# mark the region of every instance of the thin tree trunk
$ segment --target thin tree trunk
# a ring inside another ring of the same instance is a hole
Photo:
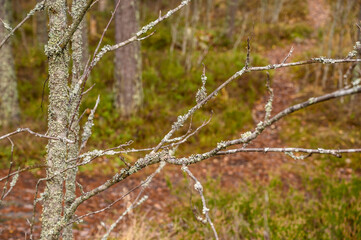
[[[189,30],[187,30],[187,40],[189,43],[188,52],[186,55],[186,60],[185,65],[187,73],[188,72],[191,70],[192,66],[193,51],[196,47],[197,43],[197,39],[194,35],[196,29],[199,21],[199,8],[200,0],[194,0],[192,3],[192,14]]]
[[[17,85],[11,44],[12,43],[8,42],[1,48],[0,53],[0,118],[0,127],[6,127],[17,122],[20,117],[20,112],[18,102],[18,98]],[[10,24],[11,20],[12,11],[11,2],[10,0],[0,0],[0,18],[6,23]],[[3,39],[7,33],[7,30],[2,26],[0,26],[0,39]]]
[[[141,59],[140,46],[139,42],[135,42],[115,51],[115,84],[114,88],[115,92],[115,106],[120,111],[123,116],[128,116],[137,111],[141,106],[143,99],[143,91],[141,77]],[[115,24],[116,28],[115,33],[115,38],[117,43],[125,40],[132,36],[138,29],[138,21],[139,17],[136,0],[122,0],[122,1],[115,17]],[[115,0],[116,4],[117,0]]]
[[[213,0],[207,0],[206,11],[206,23],[207,29],[210,29],[211,27],[211,12],[212,8]]]
[[[83,43],[84,33],[84,28],[86,21],[85,18],[79,25],[73,36],[72,41],[72,57],[73,61],[71,89],[73,90],[77,84],[80,78],[84,68],[84,50],[87,45]],[[75,96],[71,96],[71,102],[69,111],[68,116],[69,126],[72,125],[68,135],[69,139],[76,142],[73,144],[68,144],[67,148],[68,155],[67,159],[73,159],[78,157],[79,151],[79,143],[75,140],[79,139],[79,133],[78,114],[77,107],[79,100],[80,96],[80,92],[77,92]],[[73,167],[70,170],[66,171],[65,182],[65,209],[68,209],[74,201],[76,197],[76,176],[78,168],[76,166],[76,161],[73,161],[67,164],[67,168]],[[72,16],[75,20],[79,14],[79,9],[82,9],[86,4],[87,0],[74,0],[72,4]],[[63,231],[63,240],[73,240],[73,232],[72,225],[68,225]]]
[[[185,55],[187,51],[187,47],[188,41],[190,35],[191,30],[189,24],[190,26],[190,17],[189,19],[190,11],[190,4],[189,4],[185,7],[184,14],[185,24],[183,36],[182,47],[182,53],[183,57]]]
[[[337,19],[339,15],[339,10],[341,6],[341,0],[338,0],[337,3],[335,10],[334,15],[333,21],[331,26],[329,35],[328,44],[327,57],[331,57],[332,53],[333,45],[333,39],[335,31],[336,24],[338,19]],[[328,65],[326,65],[324,69],[324,71],[322,81],[322,86],[323,90],[326,86],[328,77],[328,74],[330,66]]]
[[[62,136],[66,136],[68,119],[68,65],[69,63],[66,49],[56,54],[52,54],[48,50],[49,75],[49,97],[48,120],[48,135],[53,137]],[[47,240],[52,239],[52,232],[53,228],[59,221],[62,215],[63,189],[64,178],[62,174],[58,174],[46,182],[45,192],[43,202],[42,221],[41,240]],[[62,38],[67,27],[67,13],[66,0],[46,0],[46,8],[48,12],[49,20],[49,38],[47,48],[49,50],[56,49],[58,43]],[[67,158],[67,148],[66,143],[58,140],[49,140],[47,150],[46,165],[48,166],[46,170],[47,178],[62,171],[66,166],[65,161]]]
[[[233,36],[234,31],[235,23],[236,16],[239,2],[239,0],[229,0],[228,3],[228,22],[227,37],[231,40]]]
[[[283,6],[285,0],[276,0],[274,4],[274,8],[272,12],[273,12],[272,18],[271,22],[273,23],[277,23],[279,18],[279,16]]]
[[[38,12],[35,16],[36,26],[36,34],[37,44],[41,46],[44,46],[47,42],[48,39],[47,34],[47,25],[46,12],[44,11],[40,11],[42,12]],[[41,2],[43,0],[37,0],[37,2]]]
[[[99,11],[102,12],[106,10],[107,6],[107,1],[109,0],[100,0],[98,4],[100,5],[98,5],[99,7]]]
[[[265,22],[267,19],[268,13],[267,15],[268,10],[267,12],[269,6],[268,5],[268,0],[261,0],[260,18],[260,22],[261,24],[265,23]]]

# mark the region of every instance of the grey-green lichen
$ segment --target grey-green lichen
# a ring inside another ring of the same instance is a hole
[[[227,143],[228,142],[222,141],[218,143],[217,144],[217,148],[219,149],[223,149],[227,147],[228,146]]]
[[[312,58],[311,60],[319,62],[323,64],[334,64],[336,62],[335,59],[325,58],[327,57],[321,56],[318,58]]]
[[[57,52],[57,54],[48,54],[49,72],[49,97],[48,120],[48,136],[61,136],[67,132],[68,120],[68,87],[69,65],[69,57],[66,49],[63,51]],[[42,221],[42,226],[41,239],[46,240],[54,238],[53,234],[57,235],[60,233],[54,233],[54,226],[60,221],[63,209],[63,190],[64,178],[63,174],[58,174],[47,181],[45,190],[49,193],[43,204]],[[49,38],[47,48],[49,51],[57,48],[57,44],[62,38],[65,32],[67,19],[66,0],[46,0],[46,7],[48,11],[49,21]],[[61,141],[55,140],[48,140],[46,163],[48,167],[47,170],[47,176],[52,176],[52,173],[61,172],[66,168],[65,159],[67,159],[67,144]]]
[[[309,98],[308,103],[311,104],[315,103],[316,99],[314,97],[310,97],[312,98]]]
[[[241,133],[241,137],[244,141],[245,140],[252,135],[252,132],[250,131],[248,131],[246,132],[242,134]]]
[[[96,103],[93,109],[92,109],[87,121],[84,126],[82,136],[81,148],[84,148],[86,143],[90,137],[92,133],[92,127],[94,124],[94,120],[95,112],[99,103],[100,99],[100,96],[98,96]]]
[[[348,54],[346,58],[348,59],[358,56],[356,55],[360,52],[361,48],[361,44],[358,40],[353,47],[353,50],[350,52]]]
[[[308,157],[310,156],[308,155],[301,155],[297,156],[293,154],[295,153],[291,152],[285,152],[285,154],[296,160],[303,160],[307,158]]]
[[[352,83],[353,86],[357,86],[360,85],[361,81],[361,78],[357,78],[353,80]]]
[[[202,83],[202,85],[200,89],[198,89],[196,96],[196,101],[198,105],[203,99],[205,99],[207,96],[207,94],[205,86],[207,79],[206,75],[205,74],[204,72],[201,77]]]

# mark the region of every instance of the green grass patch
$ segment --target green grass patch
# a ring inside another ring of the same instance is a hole
[[[263,239],[266,230],[272,239],[361,239],[361,218],[360,214],[361,208],[361,179],[355,176],[348,180],[339,179],[334,176],[326,175],[321,168],[314,170],[301,168],[304,173],[298,172],[300,179],[297,184],[287,180],[282,180],[280,176],[273,176],[269,183],[263,187],[255,182],[248,182],[243,184],[237,189],[228,189],[221,187],[218,180],[208,179],[204,185],[204,190],[211,217],[221,239]],[[189,188],[185,187],[180,187],[173,191],[179,199],[178,203],[172,205],[172,212],[174,228],[178,236],[173,239],[211,239],[213,235],[209,225],[204,225],[196,220],[192,210],[194,205],[201,213],[202,209],[201,200],[194,191],[190,206],[190,195]]]

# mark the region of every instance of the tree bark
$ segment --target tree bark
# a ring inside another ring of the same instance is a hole
[[[138,110],[141,106],[143,99],[143,90],[141,76],[141,59],[140,46],[139,42],[135,42],[115,51],[115,84],[114,88],[115,92],[115,105],[119,112],[124,116],[129,116]],[[115,24],[116,28],[115,33],[115,38],[117,43],[125,40],[134,35],[134,34],[138,29],[138,21],[139,17],[136,0],[122,0],[120,7],[117,12],[115,18]],[[116,3],[119,0],[115,0]]]
[[[86,20],[84,19],[79,25],[72,38],[72,60],[73,58],[72,74],[71,91],[72,93],[79,80],[83,72],[86,47],[89,46],[82,40],[86,37],[87,42],[87,34],[84,36]],[[79,151],[79,145],[77,139],[79,139],[79,132],[80,128],[78,122],[79,117],[77,108],[80,100],[80,90],[74,94],[76,95],[71,97],[70,108],[68,114],[68,124],[71,129],[68,134],[68,139],[75,141],[74,144],[69,143],[67,147],[68,159],[73,159],[78,157]],[[69,208],[76,198],[76,177],[78,169],[76,166],[76,161],[72,161],[65,166],[72,169],[67,170],[65,177],[65,211]],[[86,0],[73,0],[72,7],[72,16],[75,20],[80,13],[79,10],[85,6],[87,2]],[[73,232],[72,225],[68,225],[63,231],[63,240],[73,240]]]
[[[67,13],[66,0],[46,0],[46,7],[49,18],[49,38],[46,50],[48,56],[49,70],[49,97],[48,120],[48,135],[53,137],[62,136],[66,136],[68,119],[68,104],[69,100],[68,95],[68,67],[69,63],[67,49],[54,54],[52,51],[57,48],[57,44],[62,38],[67,28]],[[52,239],[52,231],[61,218],[63,197],[63,188],[64,178],[63,174],[58,174],[46,182],[45,192],[43,201],[42,222],[41,239],[46,240]],[[66,143],[58,140],[49,140],[47,147],[47,154],[46,161],[47,167],[46,171],[47,177],[49,177],[64,170],[66,166],[65,161],[67,158],[67,148]]]
[[[6,127],[19,121],[20,116],[20,112],[19,108],[17,86],[14,62],[12,51],[12,47],[10,41],[1,48],[0,53],[0,118],[0,127]],[[0,17],[5,23],[10,24],[11,20],[12,11],[11,2],[10,0],[0,0]],[[7,31],[1,24],[0,29],[0,39],[3,39],[7,33],[8,29]]]

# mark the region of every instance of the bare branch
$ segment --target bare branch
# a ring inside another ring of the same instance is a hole
[[[60,232],[72,218],[72,217],[78,206],[88,199],[100,193],[144,168],[151,165],[164,161],[176,165],[187,165],[196,163],[209,158],[215,155],[220,151],[230,146],[244,143],[248,143],[255,139],[266,128],[285,116],[290,114],[295,111],[302,109],[314,104],[343,96],[359,93],[361,92],[361,86],[355,86],[349,89],[343,89],[316,98],[312,98],[305,102],[286,109],[264,123],[260,122],[253,132],[248,132],[242,135],[242,138],[219,143],[216,148],[206,153],[193,155],[189,157],[180,158],[176,158],[170,155],[168,151],[163,150],[158,152],[158,151],[185,122],[188,118],[192,116],[195,111],[199,109],[218,93],[223,88],[233,80],[247,72],[269,70],[284,67],[288,67],[316,63],[334,64],[338,63],[355,62],[361,62],[361,59],[326,59],[321,57],[299,62],[280,64],[275,64],[262,67],[251,67],[247,70],[244,68],[237,72],[217,88],[210,94],[200,102],[198,103],[185,114],[178,117],[177,121],[173,123],[172,128],[165,136],[159,144],[148,154],[144,157],[139,159],[129,168],[123,169],[103,184],[75,199],[71,206],[64,213],[63,217],[53,229],[54,236]],[[103,154],[103,151],[95,150],[94,154]]]
[[[97,55],[93,58],[93,60],[91,64],[91,68],[93,68],[97,63],[104,55],[106,53],[110,51],[113,51],[131,43],[135,41],[138,41],[142,35],[148,32],[161,22],[168,18],[181,9],[187,5],[191,0],[183,0],[180,5],[179,5],[175,8],[171,10],[170,10],[163,16],[160,15],[157,19],[142,27],[140,31],[139,31],[132,37],[127,40],[124,41],[111,46],[109,45],[104,46],[98,54],[96,51]],[[114,12],[113,14],[111,19],[113,18]]]
[[[361,152],[361,149],[324,149],[320,148],[316,149],[296,148],[238,148],[240,149],[235,149],[224,151],[220,151],[215,155],[224,155],[237,153],[242,152],[254,152],[267,153],[271,152],[292,153],[299,153],[318,154],[327,154],[332,155],[338,157],[342,157],[341,154],[346,153],[356,153]]]
[[[210,225],[214,235],[215,239],[218,240],[218,235],[213,223],[212,223],[211,219],[209,215],[209,210],[207,207],[205,199],[203,192],[203,187],[196,177],[192,174],[192,173],[188,168],[188,167],[184,165],[182,168],[182,172],[183,171],[189,175],[193,180],[195,183],[194,187],[201,197],[203,207],[202,212],[205,215],[206,219],[206,220]],[[203,222],[202,219],[199,219],[199,220]]]
[[[164,167],[166,164],[165,162],[161,162],[159,167],[157,168],[155,172],[154,172],[146,179],[142,185],[142,188],[134,202],[129,206],[126,210],[110,227],[104,235],[102,239],[103,240],[109,239],[108,238],[111,232],[119,223],[129,211],[137,207],[141,204],[146,200],[148,199],[148,196],[145,196],[138,200],[143,192],[149,185],[152,180],[153,180],[154,176],[160,172]]]
[[[6,181],[4,185],[3,190],[0,201],[0,206],[5,197],[10,193],[12,189],[15,185],[17,181],[19,174],[13,174],[16,176],[14,176],[12,181],[10,184],[10,188],[7,192],[7,186],[10,178],[13,165],[13,159],[14,145],[13,141],[9,138],[8,139],[11,144],[11,152],[10,161],[10,165],[7,177],[5,177],[6,179]]]
[[[265,106],[265,116],[264,121],[268,121],[271,115],[273,106],[274,93],[272,87],[271,89],[270,78],[268,71],[267,74],[267,79],[266,86],[270,96],[268,101],[267,102]]]
[[[223,141],[217,144],[217,147],[205,153],[201,154],[191,155],[190,157],[178,158],[171,157],[166,160],[168,163],[178,165],[187,165],[194,164],[198,162],[202,161],[216,155],[220,151],[230,146],[240,144],[246,144],[252,141],[260,135],[265,129],[281,119],[282,118],[296,111],[303,109],[312,105],[332,99],[354,94],[361,93],[361,86],[357,86],[350,89],[343,89],[318,97],[310,98],[309,100],[299,104],[294,105],[282,111],[273,117],[269,120],[265,122],[260,122],[257,126],[253,132],[247,132],[241,135],[241,138],[227,141]]]
[[[250,44],[250,39],[248,36],[247,41],[247,55],[245,64],[245,68],[248,69],[250,65],[250,53],[251,49]]]
[[[73,16],[75,19],[72,24],[64,35],[63,39],[58,43],[58,45],[60,48],[60,50],[64,50],[67,45],[70,41],[72,37],[77,29],[79,25],[83,19],[86,13],[91,6],[94,0],[89,0],[85,6],[79,11],[79,15],[77,16]]]
[[[11,30],[0,43],[0,50],[2,47],[9,38],[13,35],[14,35],[14,32],[19,28],[32,16],[37,12],[42,11],[44,10],[45,4],[45,0],[43,0],[35,5],[35,6],[26,16],[17,26],[11,29]]]
[[[259,67],[249,67],[247,70],[245,66],[239,71],[237,72],[224,82],[211,93],[196,105],[190,109],[188,111],[186,114],[178,116],[177,121],[173,123],[172,128],[164,137],[154,150],[152,151],[153,153],[159,150],[172,136],[179,128],[183,126],[187,119],[191,116],[211,99],[217,95],[221,89],[225,88],[228,84],[239,77],[248,72],[269,70],[274,69],[286,67],[290,67],[311,64],[317,63],[332,64],[354,62],[361,62],[361,59],[327,59],[322,57],[320,58],[313,58],[309,60],[290,63],[277,64],[273,64],[265,66]]]
[[[0,136],[0,140],[2,140],[9,137],[17,134],[23,132],[27,132],[37,137],[49,139],[56,140],[58,140],[69,143],[73,143],[75,142],[64,137],[54,137],[38,133],[37,133],[33,131],[28,128],[18,128],[16,131],[6,134],[2,136]]]
[[[282,62],[282,64],[286,63],[286,62],[288,59],[292,54],[294,50],[294,47],[292,46],[289,52]]]
[[[38,164],[36,165],[35,165],[23,168],[24,169],[20,169],[11,173],[4,177],[0,178],[0,182],[14,175],[19,174],[25,171],[31,170],[37,168],[42,168],[47,166],[43,164]]]
[[[92,129],[95,112],[98,106],[100,100],[100,96],[98,94],[98,97],[96,101],[96,103],[93,109],[92,109],[88,118],[88,120],[85,124],[83,131],[82,138],[82,140],[79,152],[86,146],[86,144],[92,133]]]

